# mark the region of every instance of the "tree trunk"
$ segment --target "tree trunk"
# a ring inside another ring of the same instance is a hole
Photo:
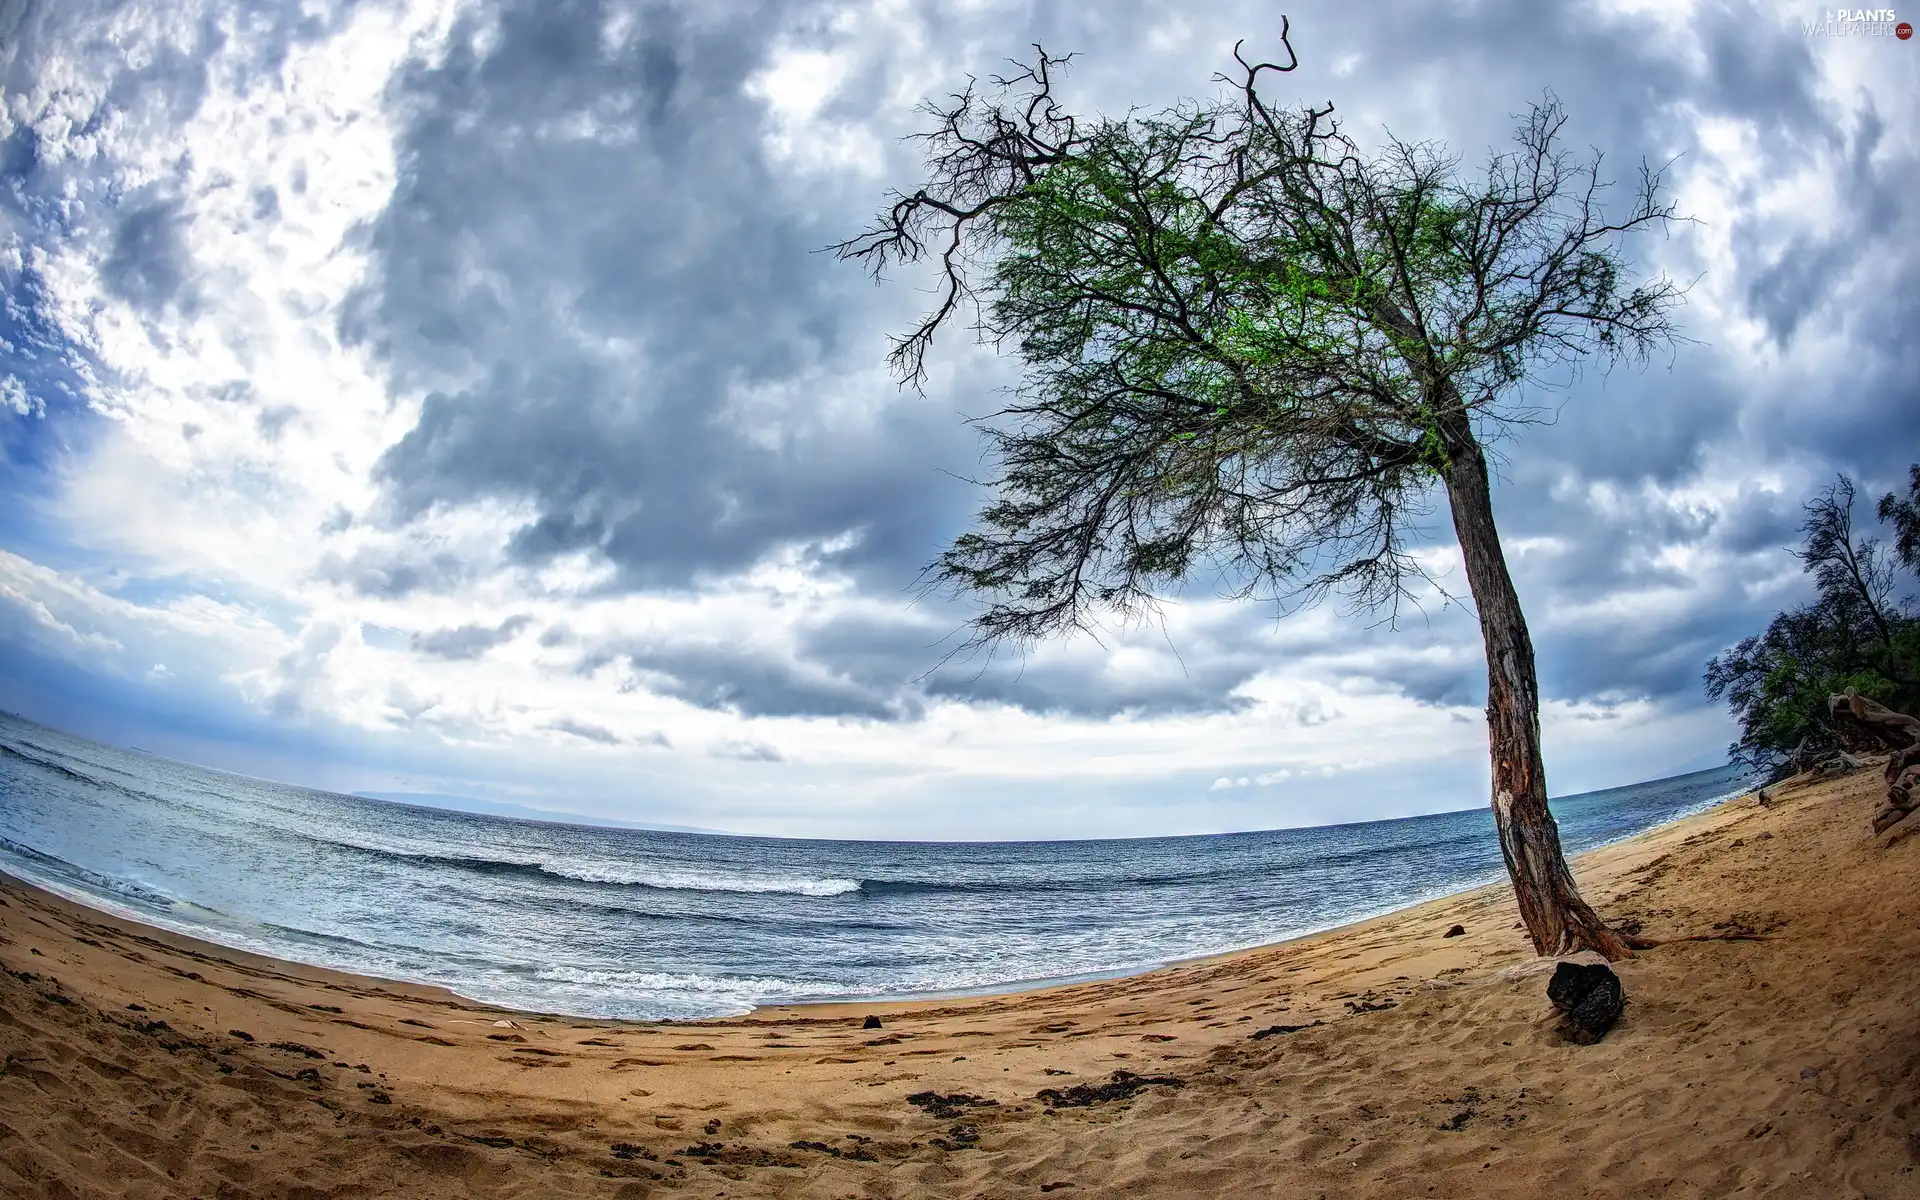
[[[1537,680],[1533,649],[1518,597],[1506,565],[1492,511],[1488,470],[1483,451],[1461,412],[1446,438],[1449,462],[1445,480],[1452,514],[1482,632],[1489,677],[1487,712],[1492,770],[1492,805],[1501,846],[1523,921],[1538,954],[1555,956],[1591,949],[1613,960],[1632,955],[1626,939],[1606,926],[1579,893],[1563,855],[1555,821],[1549,811],[1539,733]]]

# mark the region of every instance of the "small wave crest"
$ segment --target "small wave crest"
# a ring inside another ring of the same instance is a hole
[[[0,851],[10,855],[27,868],[51,876],[52,880],[43,878],[35,882],[59,880],[92,892],[135,901],[162,908],[168,908],[176,904],[173,898],[132,881],[108,876],[0,835]]]
[[[45,772],[90,787],[116,792],[142,802],[163,801],[159,796],[108,780],[100,779],[55,760],[55,757],[44,757],[24,751],[15,746],[0,742],[0,756],[24,762]],[[69,757],[44,750],[42,752],[64,758]],[[70,762],[81,763],[85,760],[67,758]],[[85,765],[98,768],[98,764],[85,763]],[[32,747],[32,743],[22,743]]]
[[[596,885],[666,890],[755,894],[787,894],[826,898],[860,891],[861,881],[849,878],[829,878],[684,867],[671,864],[612,860],[556,859],[533,856],[499,856],[453,853],[421,847],[384,846],[328,837],[328,844],[357,852],[418,865],[448,868],[487,874],[534,875]]]
[[[1217,867],[1186,873],[1093,875],[1085,878],[1018,879],[1000,880],[977,878],[943,879],[866,879],[859,885],[862,891],[871,895],[1043,893],[1098,893],[1203,886],[1266,870],[1263,865],[1251,867]]]
[[[590,883],[663,889],[761,894],[776,893],[818,897],[828,897],[860,891],[862,882],[853,879],[739,874],[706,870],[678,870],[655,865],[618,863],[543,863],[538,867],[543,873]]]

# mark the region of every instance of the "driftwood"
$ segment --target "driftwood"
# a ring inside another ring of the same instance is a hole
[[[1835,731],[1850,748],[1862,752],[1884,752],[1888,755],[1885,769],[1886,793],[1872,820],[1873,833],[1881,834],[1907,819],[1920,805],[1920,719],[1890,709],[1853,691],[1828,697],[1829,711]]]
[[[1775,774],[1776,781],[1797,776],[1806,776],[1815,781],[1834,778],[1863,768],[1866,764],[1845,749],[1828,746],[1814,746],[1809,736],[1803,739],[1786,757]],[[1865,753],[1878,747],[1878,741],[1867,735],[1845,736],[1843,731],[1842,740],[1848,745]]]

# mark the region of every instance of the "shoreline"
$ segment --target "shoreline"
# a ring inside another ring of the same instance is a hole
[[[1920,838],[1883,850],[1866,832],[1879,772],[1771,788],[1771,803],[1732,802],[1576,856],[1581,889],[1606,917],[1661,944],[1615,965],[1629,1000],[1620,1022],[1599,1045],[1574,1046],[1559,1035],[1544,983],[1554,960],[1534,958],[1504,883],[1467,890],[1307,936],[1111,979],[962,998],[769,1006],[738,1017],[666,1022],[577,1019],[472,1003],[444,989],[372,979],[235,951],[98,912],[48,893],[0,882],[0,1194],[36,1197],[475,1196],[825,1200],[1129,1196],[1371,1197],[1806,1194],[1874,1197],[1908,1193],[1920,1179],[1920,1144],[1908,1119],[1920,1096]]]
[[[852,996],[756,1004],[738,1013],[681,1018],[603,1017],[505,1004],[465,994],[448,985],[361,972],[237,945],[158,923],[129,907],[111,908],[101,898],[22,877],[0,867],[0,881],[191,944],[200,953],[239,955],[251,960],[323,972],[390,988],[432,989],[468,1004],[531,1017],[644,1025],[687,1025],[774,1013],[855,1008],[906,1011],[914,1008],[1029,995],[1140,977],[1194,965],[1220,962],[1340,933],[1507,885],[1503,877],[1496,877],[1333,924],[1252,945],[1060,978],[1001,981],[972,988],[893,995]],[[1592,857],[1702,817],[1752,791],[1744,787],[1669,820],[1569,856],[1569,864],[1578,874]]]
[[[813,1010],[909,1011],[926,1006],[1017,998],[1064,991],[1097,983],[1150,978],[1163,972],[1232,963],[1241,959],[1310,944],[1317,940],[1361,932],[1380,923],[1411,919],[1429,910],[1439,911],[1493,897],[1505,898],[1508,882],[1502,877],[1321,928],[1259,944],[1169,960],[1137,969],[1124,969],[1092,979],[1036,982],[1030,986],[998,985],[991,990],[892,999],[860,998],[756,1006],[746,1015],[804,1013]],[[1610,862],[1609,853],[1689,826],[1751,796],[1753,789],[1743,788],[1693,811],[1569,856],[1569,866],[1579,877]]]
[[[884,1015],[1036,998],[1102,984],[1150,979],[1164,972],[1229,963],[1250,956],[1303,946],[1320,939],[1361,931],[1376,923],[1413,916],[1422,910],[1468,901],[1504,888],[1503,882],[1484,883],[1322,929],[1259,944],[1084,977],[992,985],[976,990],[891,997],[854,997],[756,1005],[740,1013],[694,1018],[645,1018],[607,1017],[525,1008],[472,997],[445,985],[353,971],[267,954],[189,934],[109,909],[0,869],[0,895],[11,891],[35,897],[50,905],[68,908],[95,921],[112,922],[194,958],[208,958],[293,977],[305,972],[332,982],[416,996],[433,1003],[457,1005],[504,1016],[620,1027],[694,1027],[770,1017],[835,1017],[847,1010]],[[1577,871],[1583,858],[1705,816],[1699,812],[1585,852],[1569,861]]]

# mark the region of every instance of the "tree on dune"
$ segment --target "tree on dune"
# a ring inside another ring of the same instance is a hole
[[[932,258],[942,278],[936,307],[895,345],[891,365],[917,387],[935,334],[964,317],[987,342],[1019,354],[1025,372],[1008,405],[980,422],[999,465],[994,500],[929,570],[926,583],[983,599],[973,625],[977,644],[1016,643],[1139,615],[1202,572],[1217,573],[1239,595],[1309,604],[1330,595],[1390,619],[1426,576],[1412,543],[1437,491],[1446,497],[1486,648],[1493,803],[1500,841],[1530,939],[1541,954],[1591,949],[1619,958],[1630,948],[1583,900],[1567,867],[1546,796],[1533,646],[1494,523],[1487,445],[1541,414],[1514,401],[1524,385],[1550,383],[1590,357],[1638,359],[1671,342],[1679,288],[1664,278],[1631,283],[1623,241],[1676,220],[1657,174],[1643,167],[1629,195],[1610,207],[1598,157],[1576,159],[1560,145],[1566,116],[1551,96],[1519,121],[1516,146],[1470,173],[1440,145],[1393,140],[1371,154],[1343,132],[1330,107],[1275,108],[1260,92],[1266,77],[1298,66],[1283,23],[1286,64],[1237,60],[1227,98],[1116,118],[1072,116],[1054,93],[1065,59],[1038,48],[1030,65],[926,107],[926,183],[895,195],[870,229],[834,249],[874,271]]]

